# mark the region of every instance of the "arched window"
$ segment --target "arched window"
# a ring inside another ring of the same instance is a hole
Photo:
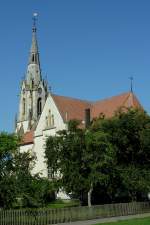
[[[34,79],[32,79],[32,90],[34,87]]]
[[[37,55],[35,55],[35,63],[37,63]]]
[[[26,106],[25,102],[25,98],[23,98],[23,102],[22,105],[23,109],[22,107],[23,115],[25,115]]]
[[[42,112],[42,99],[40,98],[38,98],[37,105],[37,115],[40,116]]]
[[[52,126],[54,126],[54,114],[53,116],[52,114],[51,119]]]
[[[46,128],[48,128],[48,119],[47,115],[45,119],[46,123]]]
[[[32,63],[37,63],[37,58],[38,60],[37,54],[33,53],[32,56]]]
[[[51,124],[51,110],[49,110],[48,117],[48,125],[50,128]]]
[[[32,62],[34,62],[34,54],[32,54]]]

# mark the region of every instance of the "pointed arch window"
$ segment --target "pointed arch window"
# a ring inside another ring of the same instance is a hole
[[[35,55],[35,63],[37,63],[37,55]]]
[[[37,63],[38,59],[38,58],[37,54],[33,53],[32,56],[32,63]]]
[[[22,104],[23,109],[22,112],[23,110],[23,115],[25,115],[26,106],[25,99],[24,97],[23,99],[23,103]]]
[[[50,128],[51,124],[51,110],[49,110],[48,117],[48,125]]]
[[[35,58],[33,53],[32,56],[32,62],[34,62],[34,58]]]
[[[32,79],[32,90],[34,87],[34,79]]]
[[[54,114],[53,116],[52,114],[51,119],[52,126],[54,126],[55,123],[54,118]]]
[[[47,129],[49,124],[48,123],[48,117],[46,115],[46,129]]]
[[[38,98],[37,103],[37,115],[40,116],[42,112],[42,99],[40,98]]]

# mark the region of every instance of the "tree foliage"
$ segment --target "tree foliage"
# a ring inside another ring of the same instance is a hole
[[[52,185],[48,180],[41,178],[37,175],[32,176],[31,171],[34,165],[35,157],[29,152],[20,153],[18,148],[19,146],[19,140],[17,136],[13,134],[1,133],[0,136],[0,207],[10,208],[15,207],[36,207],[45,205],[47,202],[52,200],[54,196],[54,189]]]
[[[101,130],[106,133],[107,133],[109,138],[109,142],[114,146],[116,155],[116,164],[113,170],[112,169],[113,174],[110,180],[109,185],[106,189],[108,190],[113,190],[111,193],[111,198],[115,201],[120,198],[121,200],[125,199],[132,200],[138,200],[138,197],[144,195],[146,196],[150,188],[150,171],[149,173],[150,165],[150,116],[145,113],[144,111],[136,109],[136,110],[130,109],[126,112],[122,111],[118,111],[115,116],[109,119],[101,119],[94,121],[91,128],[95,133],[97,130]],[[113,176],[116,179],[113,182]],[[115,190],[112,189],[114,184]],[[123,198],[120,196],[123,195]]]
[[[59,175],[59,184],[64,188],[66,192],[81,198],[83,201],[83,197],[89,193],[98,182],[103,183],[107,182],[108,176],[107,172],[106,172],[109,167],[113,165],[113,160],[114,154],[112,145],[108,141],[107,135],[100,131],[95,133],[88,131],[78,128],[79,123],[76,121],[70,121],[68,125],[68,130],[59,131],[57,136],[47,138],[46,148],[46,152],[45,150],[48,165],[51,169],[52,173],[52,177],[58,179],[57,172]]]
[[[127,109],[125,110],[120,110],[111,118],[106,118],[103,116],[92,121],[91,126],[86,129],[80,129],[79,123],[76,121],[70,121],[67,130],[59,131],[56,136],[47,138],[46,148],[45,152],[48,165],[52,172],[53,178],[59,185],[65,189],[67,193],[71,193],[81,197],[88,193],[89,191],[93,192],[93,197],[96,189],[97,196],[100,195],[99,201],[111,202],[120,201],[138,200],[139,196],[141,197],[149,192],[150,188],[150,120],[150,116],[141,110]]]

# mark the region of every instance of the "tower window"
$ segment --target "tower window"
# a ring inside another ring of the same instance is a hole
[[[32,90],[34,87],[34,79],[32,79]]]
[[[37,56],[35,54],[35,63],[37,63]]]
[[[23,115],[25,115],[25,109],[26,107],[25,102],[25,98],[23,98],[23,104],[22,102],[23,110]]]
[[[37,105],[37,115],[40,116],[42,111],[42,102],[41,98],[38,98]]]
[[[34,53],[32,56],[32,62],[34,62]]]
[[[37,54],[33,53],[32,56],[32,63],[37,63],[38,59]]]

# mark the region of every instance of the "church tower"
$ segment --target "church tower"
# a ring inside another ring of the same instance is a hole
[[[21,86],[20,95],[19,112],[17,120],[16,129],[16,131],[21,133],[22,134],[28,131],[33,130],[34,130],[41,114],[48,95],[48,85],[46,81],[42,78],[40,63],[39,53],[36,33],[37,33],[35,17],[34,16],[34,20],[32,30],[32,40],[31,47],[29,55],[29,59],[25,78],[22,82]]]

